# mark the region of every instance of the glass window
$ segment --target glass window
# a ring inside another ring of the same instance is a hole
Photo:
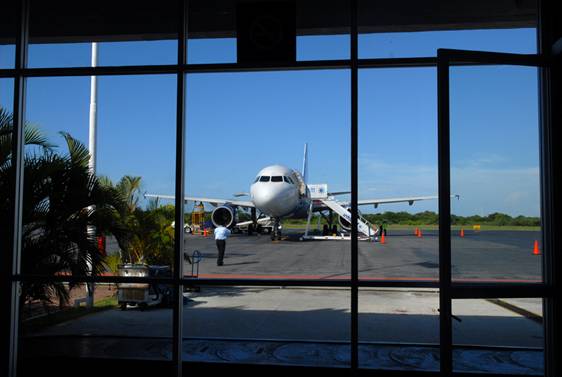
[[[92,65],[93,42],[97,43],[97,66],[144,65],[173,64],[177,63],[177,12],[174,2],[164,2],[156,5],[151,3],[135,3],[134,10],[128,3],[103,0],[89,3],[87,11],[75,1],[65,0],[50,2],[32,0],[30,5],[29,28],[29,67],[86,67]]]
[[[487,299],[467,299],[453,300],[452,304],[453,324],[453,368],[455,372],[492,373],[518,375],[544,375],[544,347],[543,300],[539,298],[489,298]]]
[[[17,11],[17,6],[18,2],[3,1],[0,7],[0,14],[2,14],[2,23],[0,23],[0,69],[5,69],[14,68],[15,58],[15,39],[17,27],[16,17]]]
[[[260,178],[260,176],[256,177],[256,179],[254,181],[254,183],[258,182],[258,181]]]
[[[263,168],[277,164],[296,171],[302,164],[304,143],[310,141],[307,152],[310,156],[308,170],[311,182],[326,182],[336,191],[349,190],[349,120],[349,70],[316,70],[308,71],[209,73],[187,73],[187,97],[186,174],[186,195],[196,197],[231,198],[233,193],[247,191],[255,176],[263,174],[258,181],[265,186],[268,181],[272,189],[284,187],[283,171],[272,172]],[[223,266],[217,266],[218,250],[212,238],[186,236],[185,248],[191,253],[196,249],[205,256],[199,267],[200,276],[220,278],[239,276],[256,279],[274,276],[289,279],[345,279],[349,277],[351,253],[349,235],[327,245],[320,240],[294,246],[292,241],[302,237],[323,238],[323,226],[338,227],[337,213],[330,216],[328,208],[318,208],[309,223],[306,209],[289,200],[281,205],[273,201],[269,190],[253,190],[253,199],[258,206],[254,213],[259,220],[257,225],[250,224],[252,213],[241,209],[236,213],[228,208],[210,208],[206,215],[208,220],[217,220],[224,214],[230,221],[243,224],[233,230],[242,234],[230,238],[227,242]],[[214,159],[208,159],[208,144],[200,142],[207,138],[210,123],[216,132],[224,136],[212,141]],[[244,135],[252,135],[253,155],[240,153],[238,146],[245,143]],[[270,133],[262,133],[264,124],[275,130],[282,130],[272,138]],[[224,169],[224,161],[229,161],[229,169]],[[283,258],[278,259],[280,250],[283,250]],[[328,127],[332,130],[328,135],[324,132]],[[253,237],[256,233],[264,235],[258,238]],[[232,124],[240,125],[233,129]]]
[[[298,61],[311,61],[343,59],[350,59],[350,23],[349,1],[345,0],[332,0],[319,2],[313,1],[297,1],[296,17],[297,29],[297,37],[296,44]],[[321,13],[317,10],[321,6]]]
[[[29,360],[40,359],[52,360],[46,364],[55,364],[54,360],[63,358],[74,359],[79,358],[92,359],[101,358],[130,359],[147,359],[157,361],[171,361],[172,336],[173,332],[172,300],[174,294],[172,286],[161,284],[97,284],[95,291],[95,299],[93,308],[86,307],[83,299],[87,293],[86,285],[66,282],[36,282],[21,284],[22,299],[20,309],[20,329],[19,344],[22,357]],[[35,297],[40,292],[50,292],[48,299]],[[68,292],[67,296],[60,294],[63,290]],[[30,375],[24,373],[18,375]]]
[[[394,58],[433,57],[437,55],[437,49],[442,48],[528,54],[537,52],[536,26],[537,22],[537,5],[535,0],[518,3],[489,2],[486,6],[476,6],[470,9],[471,15],[467,16],[465,8],[444,5],[439,2],[413,2],[409,0],[359,0],[358,21],[359,25],[358,50],[359,58]]]
[[[236,1],[230,0],[211,3],[205,0],[193,0],[188,2],[188,21],[187,60],[188,64],[206,64],[229,63],[236,63],[237,59],[236,16]],[[208,22],[211,18],[213,22]]]
[[[361,205],[360,210],[366,226],[362,226],[360,231],[363,241],[359,242],[359,271],[361,279],[372,280],[392,278],[420,279],[437,281],[439,272],[438,241],[437,159],[436,70],[432,68],[410,68],[363,69],[359,71],[358,196],[360,200],[374,200],[390,198],[404,198],[401,202],[372,205]],[[434,196],[434,199],[408,202],[407,198],[415,198],[421,196]],[[367,242],[369,234],[376,242]]]
[[[439,370],[439,294],[438,289],[417,288],[360,288],[359,293],[359,363],[362,368],[371,369],[417,370]]]
[[[137,264],[144,263],[172,267],[174,243],[173,232],[174,200],[143,197],[144,193],[151,194],[174,193],[175,121],[176,75],[98,76],[95,168],[91,178],[99,187],[78,183],[89,177],[89,129],[90,77],[41,77],[28,79],[25,118],[31,129],[35,129],[45,142],[26,145],[26,169],[35,169],[38,173],[26,175],[24,185],[28,193],[37,192],[41,186],[41,195],[25,195],[23,199],[27,210],[26,219],[42,219],[37,223],[33,223],[34,231],[41,233],[41,238],[29,233],[22,234],[22,268],[26,273],[45,274],[71,273],[78,276],[84,276],[89,253],[93,269],[98,275],[117,274],[117,265],[125,263]],[[101,240],[96,249],[90,244],[86,251],[62,244],[58,249],[52,244],[64,236],[70,242],[82,244],[89,238],[85,227],[95,227]],[[82,209],[94,204],[99,211],[91,217],[69,215],[83,213]],[[60,173],[59,159],[72,173],[67,176]],[[47,212],[37,211],[38,206],[46,201],[50,204]],[[86,154],[79,159],[67,160],[67,156]],[[43,177],[50,178],[50,187],[45,187]],[[128,208],[117,215],[112,208],[124,208]],[[52,258],[41,258],[42,253],[48,253]],[[61,255],[69,259],[55,262]],[[152,150],[151,154],[137,152],[142,150]]]
[[[455,66],[450,69],[450,137],[451,193],[461,197],[451,199],[451,221],[452,229],[451,250],[453,279],[460,281],[540,282],[542,278],[543,255],[540,189],[540,166],[538,74],[536,67],[494,66]]]
[[[289,365],[344,368],[349,368],[351,355],[350,350],[350,313],[349,308],[350,292],[349,288],[326,288],[300,287],[296,288],[221,286],[201,286],[199,291],[189,293],[190,304],[184,308],[183,345],[183,361],[206,362]]]

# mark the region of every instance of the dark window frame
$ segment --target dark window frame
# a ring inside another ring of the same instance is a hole
[[[453,53],[443,49],[438,57],[364,59],[358,57],[357,0],[350,0],[351,17],[350,59],[254,65],[234,63],[206,64],[187,64],[186,55],[188,1],[178,0],[178,60],[176,65],[147,65],[107,67],[27,68],[27,53],[29,30],[29,0],[22,0],[19,15],[14,69],[0,69],[0,78],[12,78],[14,82],[14,102],[13,113],[14,125],[13,154],[15,181],[12,198],[14,226],[10,233],[13,249],[5,258],[11,271],[6,279],[9,283],[9,323],[1,324],[9,327],[9,360],[5,369],[10,377],[16,375],[18,339],[18,285],[29,281],[106,282],[167,282],[177,287],[173,313],[173,364],[177,375],[181,375],[184,363],[181,358],[183,315],[182,288],[205,285],[256,286],[304,286],[345,287],[351,289],[351,370],[360,371],[358,363],[358,290],[362,287],[425,287],[440,288],[441,358],[441,371],[434,373],[408,371],[405,375],[452,375],[451,303],[453,299],[497,297],[533,297],[551,300],[554,296],[554,277],[547,274],[543,283],[491,284],[451,283],[450,248],[450,235],[440,237],[440,279],[433,281],[405,281],[401,280],[361,281],[358,275],[357,205],[358,109],[358,70],[397,67],[435,67],[441,78],[439,82],[443,85],[445,72],[452,65],[473,64],[475,59],[482,64],[501,63],[513,58],[515,54],[487,53],[473,53],[470,60],[459,58],[464,52]],[[277,71],[292,70],[321,70],[344,69],[351,72],[351,142],[351,188],[352,236],[351,247],[351,280],[297,280],[207,279],[185,278],[182,270],[184,209],[183,204],[184,189],[186,88],[189,75],[200,73]],[[21,213],[23,178],[23,128],[25,109],[26,77],[87,76],[161,74],[177,74],[176,184],[175,189],[176,218],[174,276],[166,279],[114,277],[61,277],[26,275],[21,273],[19,262],[21,251]],[[449,172],[444,170],[449,161],[448,138],[441,126],[439,147],[440,197],[440,229],[450,229],[450,208],[447,209],[449,186],[445,185]],[[541,58],[543,51],[536,55],[526,55],[514,61],[517,65],[526,62],[543,67],[541,77],[548,79],[544,72],[549,68]],[[546,343],[546,376],[554,376],[554,372],[549,366],[554,356]],[[551,234],[544,232],[545,242],[544,259],[551,259]],[[549,101],[545,88],[549,82],[541,82],[540,94],[542,102]],[[542,133],[549,134],[550,121],[541,118]],[[541,173],[551,174],[544,166],[544,160],[549,158],[542,148]],[[546,229],[550,229],[551,213],[543,213]],[[440,123],[445,121],[448,109],[439,108]],[[545,311],[545,333],[553,318],[546,318],[552,311]],[[549,207],[544,203],[552,197],[543,194],[543,208]],[[552,177],[548,176],[542,180],[552,183]],[[541,23],[537,25],[539,38],[541,33]],[[539,14],[543,10],[539,2]],[[541,146],[546,142],[542,137]]]

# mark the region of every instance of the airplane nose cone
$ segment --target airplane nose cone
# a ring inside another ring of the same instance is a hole
[[[263,189],[258,189],[253,192],[252,198],[254,203],[258,208],[270,210],[275,201],[276,196],[274,191],[269,189],[261,188]]]
[[[291,190],[281,185],[261,185],[261,187],[257,187],[251,191],[253,202],[259,210],[270,216],[277,217],[286,215],[293,210],[296,204],[296,198],[293,197]]]

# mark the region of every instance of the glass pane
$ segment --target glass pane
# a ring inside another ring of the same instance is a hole
[[[210,2],[203,0],[194,0],[188,2],[188,27],[187,58],[188,64],[235,63],[237,59],[236,22],[236,3],[233,1]]]
[[[13,94],[14,84],[14,80],[10,78],[0,78],[0,107],[4,113],[9,114],[8,119],[12,113],[13,106],[14,102]]]
[[[349,234],[338,226],[337,215],[329,216],[330,210],[322,200],[327,200],[327,192],[349,191],[349,71],[302,71],[296,72],[217,74],[195,74],[187,76],[187,111],[186,166],[187,222],[189,226],[185,249],[189,255],[198,254],[203,258],[197,265],[185,264],[185,271],[189,274],[192,269],[198,276],[215,278],[228,277],[262,278],[337,279],[348,278],[350,271],[350,249]],[[232,233],[227,242],[222,266],[215,237],[224,238],[223,234],[213,234],[221,223]],[[271,181],[272,176],[290,176],[294,183]],[[303,175],[303,147],[307,146],[306,168]],[[345,197],[338,207],[345,211]],[[307,217],[312,203],[310,223]],[[313,202],[313,197],[322,198]],[[256,176],[262,177],[254,183]]]
[[[437,56],[437,48],[445,48],[517,53],[537,53],[536,35],[537,17],[537,9],[536,0],[524,3],[498,3],[488,4],[480,3],[471,7],[470,11],[454,6],[445,6],[437,2],[432,3],[403,0],[396,1],[380,0],[376,1],[360,0],[358,16],[359,28],[359,58],[391,58],[428,57]]]
[[[91,66],[92,42],[98,42],[98,66],[173,64],[177,63],[177,2],[148,3],[144,4],[136,3],[132,6],[128,3],[104,1],[89,4],[87,11],[77,3],[69,0],[47,3],[43,1],[33,0],[30,7],[29,67],[54,67]]]
[[[451,170],[451,193],[460,197],[451,199],[452,223],[453,227],[452,248],[453,279],[468,281],[501,281],[534,282],[542,280],[542,257],[540,200],[539,129],[537,68],[524,67],[493,66],[451,67],[450,82],[450,108],[451,130],[450,154]]]
[[[186,295],[189,299],[184,312],[184,327],[183,360],[195,362],[220,362],[254,364],[267,364],[330,367],[350,367],[350,316],[349,305],[350,295],[348,289],[321,289],[309,287],[216,287],[202,286]]]
[[[0,148],[1,152],[0,159],[0,196],[1,200],[0,211],[0,226],[3,230],[0,239],[0,248],[3,252],[2,260],[3,268],[8,266],[8,261],[9,253],[14,249],[8,232],[13,232],[14,219],[13,214],[12,200],[14,193],[11,158],[13,145],[12,140],[13,120],[12,122],[14,98],[13,100],[14,79],[2,78],[0,81]]]
[[[15,38],[17,30],[16,16],[18,13],[17,9],[18,7],[18,2],[3,2],[0,5],[0,14],[2,14],[2,21],[0,24],[0,69],[5,69],[14,68],[15,58]]]
[[[171,360],[172,330],[172,303],[158,300],[143,308],[120,307],[119,303],[123,297],[132,294],[131,290],[112,284],[99,284],[96,290],[97,294],[94,306],[89,309],[81,299],[86,291],[84,285],[63,283],[35,283],[22,285],[22,304],[20,308],[20,366],[18,371],[23,375],[29,375],[25,372],[37,367],[37,361],[63,359],[70,360],[79,358],[100,360],[109,359],[118,359],[162,361]],[[154,284],[149,286],[135,288],[135,296],[147,294],[151,298],[156,297],[156,292],[173,291],[172,287]],[[48,362],[40,366],[45,371],[60,367],[60,363]],[[46,293],[41,297],[37,297],[37,292]],[[59,294],[63,291],[69,292],[67,296]]]
[[[436,77],[434,68],[394,68],[390,69],[364,69],[359,72],[359,157],[358,166],[359,180],[358,184],[360,209],[364,231],[360,227],[359,256],[360,279],[399,279],[438,280],[438,239],[437,160]]]
[[[328,3],[316,0],[296,1],[296,59],[299,61],[316,60],[349,59],[349,37],[350,27],[349,2],[345,0],[332,1]],[[188,45],[187,59],[189,64],[236,63],[239,58],[236,53],[239,46],[237,31],[237,1],[225,1],[218,3],[211,3],[201,0],[189,2]],[[278,24],[270,19],[266,24],[257,26],[258,31],[268,30],[272,32]],[[256,39],[263,37],[257,34]],[[263,25],[265,29],[258,29]]]
[[[297,13],[296,17],[297,27],[297,60],[302,61],[350,59],[350,2],[347,0],[339,0],[327,2],[315,0],[297,1]]]
[[[534,375],[544,375],[544,335],[542,298],[501,298],[499,299],[487,299],[453,300],[453,339],[454,347],[453,358],[455,371],[464,372]]]
[[[362,288],[359,293],[359,364],[361,368],[380,369],[439,371],[439,292],[435,289],[426,289],[412,288],[400,289]]]
[[[170,277],[174,250],[174,205],[143,196],[146,191],[173,193],[174,184],[176,111],[175,107],[176,75],[152,75],[148,76],[110,76],[97,78],[97,102],[90,108],[90,77],[28,78],[26,119],[30,133],[26,148],[24,187],[24,225],[22,270],[26,273],[54,275],[67,274],[82,276],[92,273],[99,275]],[[95,158],[90,155],[89,120],[97,114]]]

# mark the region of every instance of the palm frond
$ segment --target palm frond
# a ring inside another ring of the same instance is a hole
[[[82,166],[87,167],[90,159],[90,154],[86,146],[66,132],[59,132],[64,138],[67,144],[69,155],[73,163]]]

